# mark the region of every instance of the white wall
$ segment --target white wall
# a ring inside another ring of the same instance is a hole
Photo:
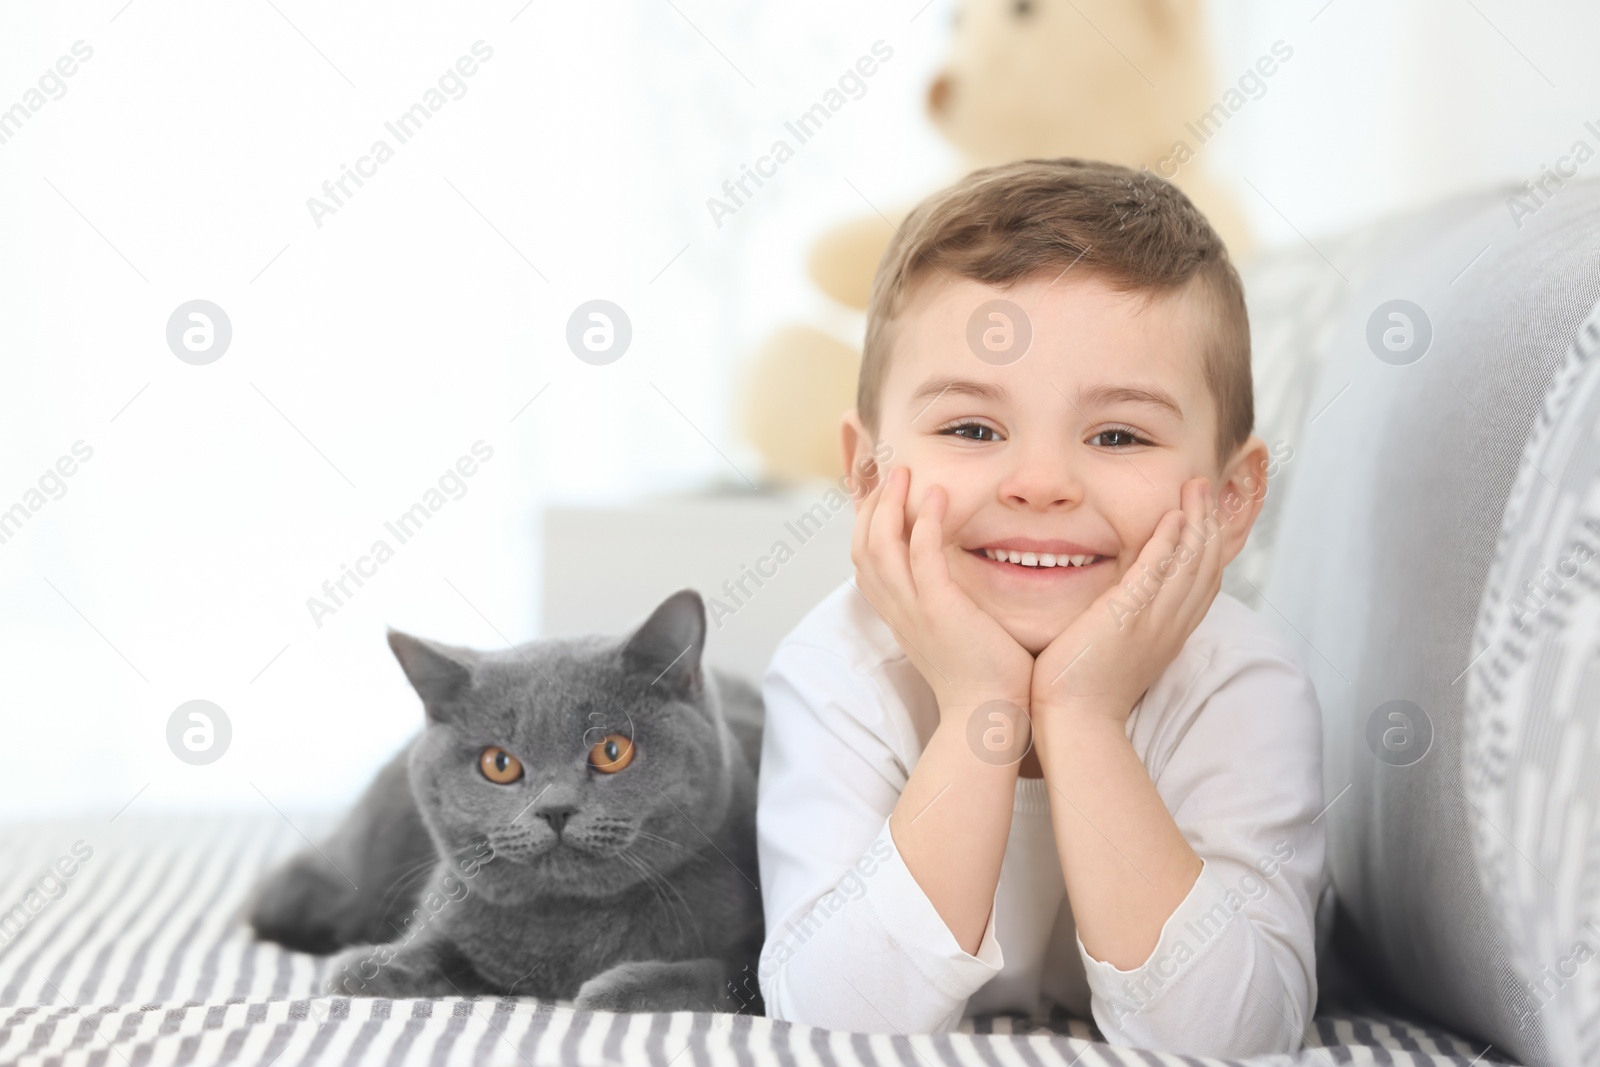
[[[419,712],[381,638],[386,624],[482,647],[539,633],[538,512],[547,501],[610,501],[759,475],[759,461],[730,433],[729,382],[737,358],[784,318],[821,319],[828,309],[803,279],[805,246],[829,221],[911,201],[955,175],[959,163],[921,119],[922,91],[941,57],[950,1],[773,5],[644,0],[606,5],[205,3],[109,0],[88,5],[8,5],[0,16],[0,109],[12,106],[80,39],[94,54],[0,149],[0,509],[12,506],[80,439],[94,454],[0,551],[0,679],[5,682],[0,817],[194,803],[296,806],[341,802],[419,722]],[[1593,64],[1583,51],[1600,17],[1577,3],[1319,1],[1284,5],[1261,0],[1216,11],[1220,75],[1241,69],[1281,36],[1297,56],[1208,148],[1269,240],[1300,239],[1240,178],[1247,177],[1308,237],[1489,180],[1530,177],[1600,116]],[[720,229],[704,204],[879,38],[896,49],[867,90]],[[495,457],[337,613],[315,625],[305,604],[480,439]],[[494,56],[319,229],[305,205],[479,39]],[[562,340],[568,313],[593,296],[619,302],[634,321],[634,347],[610,367],[579,363]],[[174,707],[197,697],[224,707],[235,735],[223,760],[195,768],[173,758],[163,732]],[[235,331],[229,352],[209,367],[182,364],[165,345],[167,316],[194,297],[222,305]]]
[[[1298,241],[1296,229],[1314,241],[1317,235],[1498,182],[1527,182],[1584,136],[1598,149],[1600,141],[1582,128],[1587,119],[1600,124],[1600,71],[1593,62],[1592,45],[1600,36],[1600,6],[1581,0],[1315,0],[1286,4],[1256,1],[1211,5],[1218,80],[1231,82],[1280,37],[1296,54],[1270,81],[1268,94],[1248,104],[1208,147],[1267,242]]]

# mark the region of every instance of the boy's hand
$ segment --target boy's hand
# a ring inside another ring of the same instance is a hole
[[[905,528],[910,471],[895,467],[864,499],[856,515],[852,546],[858,588],[891,626],[900,646],[933,689],[943,718],[961,714],[993,700],[1006,700],[1026,710],[1034,666],[1034,658],[952,580],[944,554],[942,523],[948,500],[943,487],[931,486],[907,541]]]
[[[1064,715],[1096,715],[1124,724],[1133,707],[1175,657],[1209,609],[1221,586],[1223,537],[1217,531],[1206,541],[1202,532],[1212,504],[1209,479],[1195,478],[1183,484],[1179,509],[1166,513],[1121,583],[1108,590],[1037,656],[1030,695],[1035,728],[1045,730],[1049,719]],[[1153,598],[1145,591],[1135,597],[1122,587],[1131,580],[1142,591],[1159,582]]]

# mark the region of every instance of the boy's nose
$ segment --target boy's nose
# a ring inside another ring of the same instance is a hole
[[[1083,495],[1082,481],[1069,458],[1061,448],[1036,448],[1017,455],[1015,463],[1003,479],[999,489],[1004,500],[1012,504],[1034,508],[1049,508],[1069,506],[1081,500]]]

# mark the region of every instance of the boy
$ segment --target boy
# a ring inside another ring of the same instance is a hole
[[[871,489],[856,502],[854,577],[830,594],[781,644],[763,681],[767,712],[758,807],[759,860],[768,932],[758,976],[769,1015],[816,1026],[870,1032],[939,1032],[978,1012],[1041,1012],[1054,1004],[1094,1021],[1108,1042],[1226,1058],[1297,1050],[1315,1004],[1314,918],[1323,860],[1320,707],[1299,660],[1262,619],[1220,589],[1221,570],[1242,548],[1265,497],[1268,447],[1254,435],[1248,324],[1240,280],[1207,220],[1169,183],[1116,165],[1060,158],[981,169],[917,207],[883,257],[873,287],[856,409],[843,420],[844,459]]]

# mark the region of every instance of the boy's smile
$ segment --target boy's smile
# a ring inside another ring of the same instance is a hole
[[[1194,284],[1168,296],[1118,292],[1095,274],[1068,272],[1025,279],[1003,289],[957,275],[927,274],[894,324],[893,350],[882,388],[876,437],[893,448],[892,464],[912,471],[906,519],[913,522],[930,485],[941,485],[950,497],[944,528],[945,558],[955,581],[1029,652],[1037,654],[1105,591],[1122,582],[1164,513],[1179,506],[1183,482],[1206,475],[1220,495],[1240,493],[1239,478],[1262,475],[1267,446],[1253,435],[1221,470],[1216,455],[1218,409],[1204,380],[1204,348],[1210,329],[1206,299]],[[1013,302],[1027,315],[1032,336],[1023,358],[999,365],[976,354],[968,339],[973,309],[998,298]],[[852,412],[843,427],[847,463],[871,452],[873,436]],[[1226,562],[1242,547],[1260,500],[1223,528]]]

